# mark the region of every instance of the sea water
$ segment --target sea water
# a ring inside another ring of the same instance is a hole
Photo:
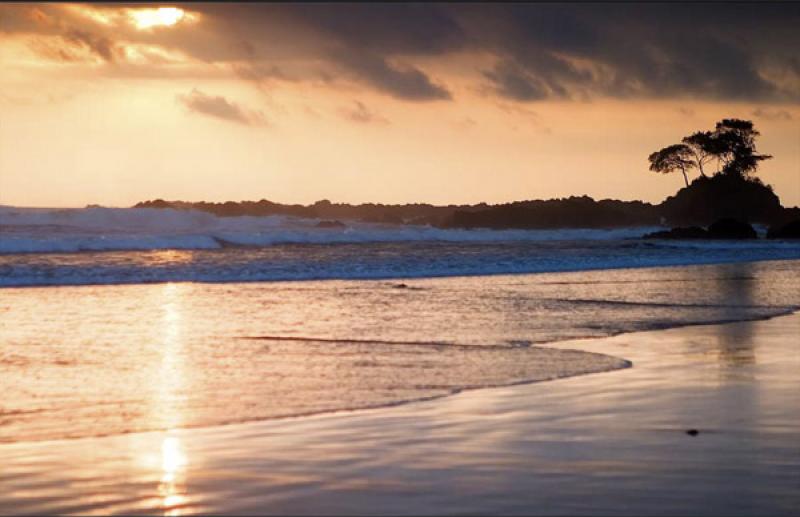
[[[201,212],[142,209],[37,210],[4,208],[0,213],[0,398],[0,441],[46,440],[220,424],[388,405],[449,395],[467,389],[537,381],[631,366],[622,358],[535,345],[582,337],[599,337],[640,330],[770,317],[800,308],[800,244],[770,241],[705,243],[645,241],[637,238],[648,229],[530,231],[449,230],[347,223],[345,228],[316,228],[317,221],[279,217],[218,218]]]
[[[219,217],[195,210],[94,208],[50,210],[0,207],[0,286],[84,285],[165,282],[235,282],[328,279],[374,279],[526,273],[735,262],[800,258],[800,241],[669,241],[640,239],[642,235],[657,228],[529,230],[445,229],[424,226],[373,224],[347,221],[342,227],[318,228],[319,220],[277,216],[255,217]]]

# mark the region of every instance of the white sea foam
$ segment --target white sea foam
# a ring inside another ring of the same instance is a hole
[[[229,245],[256,246],[296,243],[351,243],[424,241],[471,242],[582,240],[612,240],[638,237],[653,228],[529,230],[444,229],[427,226],[403,226],[345,221],[345,227],[331,228],[318,228],[319,220],[282,216],[261,216],[221,217],[195,210],[132,208],[37,209],[0,207],[0,253],[67,252],[114,250],[213,249]]]
[[[163,209],[127,209],[95,208],[63,210],[0,208],[0,286],[115,284],[188,281],[197,282],[237,282],[289,280],[407,278],[525,273],[704,264],[800,258],[800,242],[752,241],[667,241],[638,239],[653,228],[534,230],[473,230],[376,224],[347,221],[342,227],[318,228],[319,220],[280,216],[254,217],[218,217],[204,212]],[[157,253],[161,250],[186,250],[186,253]],[[117,253],[83,253],[92,251],[113,251]]]

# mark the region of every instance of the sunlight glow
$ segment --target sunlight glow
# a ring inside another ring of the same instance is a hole
[[[186,465],[186,458],[183,453],[179,439],[173,436],[167,436],[162,443],[162,469],[165,482],[173,482],[179,470]]]
[[[111,9],[99,9],[89,5],[75,4],[68,4],[61,7],[68,12],[88,19],[103,26],[109,27],[115,24],[119,18],[119,13]],[[39,16],[48,16],[40,11],[41,15]]]
[[[188,462],[179,437],[174,434],[175,430],[183,425],[182,401],[181,393],[185,390],[182,345],[182,320],[183,312],[182,294],[185,288],[182,284],[166,283],[163,287],[161,336],[160,349],[162,353],[161,366],[158,370],[158,385],[154,408],[154,419],[169,429],[161,445],[161,467],[162,473],[158,490],[161,499],[164,515],[173,516],[182,514],[187,501],[185,481],[185,468]]]
[[[162,505],[165,515],[173,516],[182,514],[181,510],[187,499],[182,477],[187,461],[179,439],[173,436],[166,436],[162,443],[162,476],[158,491],[162,499]]]
[[[186,15],[185,10],[174,7],[160,7],[158,8],[153,8],[130,10],[129,15],[136,28],[142,30],[151,28],[157,26],[173,26],[182,20]]]
[[[184,54],[173,49],[168,49],[157,45],[126,42],[120,45],[121,51],[123,53],[125,62],[138,65],[143,65],[152,64],[157,65],[180,64],[185,64],[190,62],[190,58]]]
[[[183,285],[172,283],[166,283],[163,292],[164,299],[162,305],[163,309],[161,339],[161,363],[158,375],[158,386],[155,419],[168,428],[177,428],[183,424],[182,401],[181,393],[185,389],[183,370],[184,364],[182,331],[182,297]]]

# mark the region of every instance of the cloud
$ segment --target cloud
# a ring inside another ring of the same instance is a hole
[[[370,109],[360,101],[354,101],[352,106],[345,107],[340,109],[340,113],[344,118],[353,122],[362,123],[369,123],[388,124],[389,120],[386,118]]]
[[[287,81],[292,81],[293,79],[279,67],[275,65],[270,66],[254,64],[233,64],[233,71],[241,78],[255,83],[260,88],[264,87],[267,83],[274,80]]]
[[[509,61],[505,61],[496,64],[492,70],[484,71],[484,75],[493,85],[496,92],[500,95],[506,98],[518,101],[528,101],[541,100],[547,98],[550,94],[544,83],[514,63]]]
[[[247,15],[261,33],[275,34],[265,27],[285,26],[302,35],[303,45],[293,50],[296,58],[325,60],[334,79],[343,73],[353,75],[369,86],[400,99],[411,101],[452,98],[443,84],[447,77],[432,77],[418,67],[419,58],[428,63],[447,60],[451,53],[468,53],[493,56],[497,65],[487,72],[479,69],[477,79],[488,80],[496,95],[522,103],[552,98],[582,98],[589,96],[628,98],[688,97],[721,100],[775,100],[800,102],[798,61],[792,49],[800,47],[800,33],[794,29],[800,22],[799,4],[731,4],[722,9],[716,4],[595,5],[581,4],[359,4],[347,9],[324,5],[243,5],[230,12],[214,11],[220,16],[240,20]],[[266,41],[253,30],[242,33],[257,52],[279,47],[274,39]],[[769,69],[790,79],[782,84],[765,72]]]
[[[119,50],[112,38],[81,26],[81,21],[72,19],[67,10],[62,17],[52,7],[43,6],[20,6],[16,9],[11,9],[7,6],[0,7],[0,36],[4,33],[29,33],[34,36],[29,40],[29,47],[35,52],[46,59],[65,62],[98,61],[111,63],[115,61],[115,55]]]
[[[498,95],[514,100],[536,100],[543,96],[547,98],[597,96],[621,98],[701,98],[719,100],[800,100],[800,91],[782,87],[764,74],[768,63],[784,71],[789,70],[790,54],[786,49],[800,44],[800,38],[789,28],[800,21],[797,7],[774,7],[762,10],[750,5],[731,5],[723,10],[711,5],[668,5],[515,4],[498,7],[494,12],[477,5],[465,10],[462,21],[482,49],[495,55],[502,64],[492,74]],[[763,37],[768,27],[774,31],[769,38]],[[505,63],[513,63],[513,70]]]
[[[102,36],[98,36],[82,30],[76,29],[71,29],[66,31],[64,35],[67,40],[75,43],[84,45],[89,48],[92,52],[106,62],[114,61],[114,43],[110,38]]]
[[[191,111],[204,115],[224,120],[249,126],[267,126],[268,123],[264,114],[260,111],[251,110],[244,108],[222,96],[215,96],[206,94],[197,89],[193,89],[189,94],[176,96],[178,101]]]
[[[130,4],[64,6],[51,4],[0,6],[0,33],[20,32],[66,37],[108,65],[121,61],[120,45],[147,44],[182,53],[207,66],[217,66],[259,85],[271,80],[320,81],[330,89],[354,82],[408,103],[451,99],[450,60],[452,56],[475,56],[473,69],[460,69],[457,73],[489,87],[496,97],[522,103],[554,99],[579,99],[596,97],[694,99],[800,103],[800,61],[795,54],[800,45],[800,3],[703,3],[584,4],[580,3],[353,4],[342,10],[341,5],[265,3],[246,4],[182,3],[199,21],[151,31],[138,31],[115,12],[142,7]],[[140,65],[143,76],[153,76],[154,63]]]
[[[752,116],[759,118],[771,121],[789,121],[793,120],[791,113],[786,110],[778,109],[772,109],[759,107],[752,112]]]
[[[384,58],[367,53],[357,53],[347,52],[336,56],[336,61],[346,69],[379,90],[400,99],[415,101],[444,100],[451,100],[451,93],[442,86],[434,83],[424,72],[410,65],[397,65],[388,63]]]
[[[463,30],[447,6],[431,4],[411,3],[386,4],[382,3],[348,4],[344,10],[341,5],[309,4],[282,5],[277,9],[287,13],[293,24],[308,27],[312,32],[320,35],[324,40],[350,50],[369,49],[384,56],[399,55],[433,55],[463,48],[469,37]],[[275,15],[274,9],[268,15]]]

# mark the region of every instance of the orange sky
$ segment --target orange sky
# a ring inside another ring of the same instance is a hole
[[[250,16],[210,5],[159,10],[149,7],[17,4],[0,6],[0,110],[0,204],[31,206],[82,206],[90,202],[119,207],[154,198],[214,201],[252,199],[308,203],[324,198],[344,202],[408,202],[455,203],[496,202],[586,194],[599,198],[641,199],[657,202],[683,185],[680,175],[658,175],[647,171],[647,155],[695,130],[710,129],[719,118],[748,118],[762,133],[758,150],[776,157],[762,166],[759,176],[773,186],[785,205],[800,205],[800,106],[797,99],[798,74],[752,58],[765,85],[754,82],[753,93],[704,95],[714,82],[697,80],[660,92],[633,71],[625,83],[632,93],[617,96],[612,91],[625,66],[610,50],[593,57],[567,40],[538,62],[503,68],[512,51],[484,35],[486,45],[415,46],[416,42],[398,42],[379,24],[359,37],[374,38],[374,54],[350,52],[345,34],[318,23],[313,12],[286,13],[271,5],[262,25],[248,26]],[[466,11],[453,11],[463,33],[470,24]],[[480,41],[474,32],[466,41]],[[446,32],[436,24],[435,35]]]

